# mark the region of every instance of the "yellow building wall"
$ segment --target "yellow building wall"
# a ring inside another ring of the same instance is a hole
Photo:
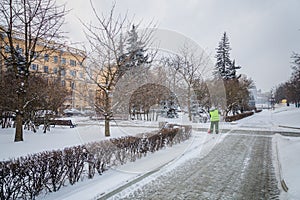
[[[88,79],[85,72],[84,63],[80,63],[83,59],[84,52],[78,49],[67,47],[65,46],[62,50],[58,51],[46,51],[39,55],[35,55],[38,56],[34,63],[32,63],[29,69],[31,73],[41,73],[51,79],[54,80],[60,81],[62,85],[66,87],[70,94],[66,99],[64,103],[64,109],[69,108],[75,108],[80,110],[93,109],[94,101],[95,101],[96,85],[88,81]],[[18,40],[14,43],[24,50],[24,41]],[[41,51],[42,46],[37,46],[36,49],[37,52]],[[1,66],[5,66],[3,60],[1,62]],[[2,67],[2,70],[6,67]]]

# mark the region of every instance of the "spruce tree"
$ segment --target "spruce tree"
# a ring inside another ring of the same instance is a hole
[[[236,66],[235,64],[235,60],[233,60],[231,65],[227,68],[226,73],[227,71],[226,75],[226,79],[238,79],[242,76],[241,75],[237,75],[236,70],[241,68],[241,66]]]
[[[128,61],[127,63],[128,67],[136,67],[146,63],[149,63],[148,59],[148,55],[145,55],[146,50],[145,49],[145,45],[141,40],[141,38],[139,38],[136,25],[132,25],[132,29],[128,32],[128,37],[126,43],[127,41],[127,46],[126,50],[127,50],[126,56]]]
[[[215,75],[223,79],[226,91],[227,103],[227,107],[225,111],[225,116],[230,112],[237,114],[239,110],[242,112],[247,109],[248,105],[244,103],[249,101],[249,93],[248,89],[250,88],[252,83],[251,80],[241,79],[240,81],[241,75],[237,75],[237,70],[242,67],[236,65],[235,60],[232,61],[230,58],[230,52],[231,48],[227,34],[225,31],[218,46],[216,49],[216,56],[217,61],[215,67]]]
[[[216,57],[217,61],[215,66],[216,70],[215,74],[218,75],[219,75],[224,79],[226,80],[229,79],[228,75],[230,74],[228,70],[232,66],[232,62],[230,58],[230,49],[231,51],[229,40],[225,31],[218,46],[216,49],[216,53],[217,53],[215,57]]]
[[[142,44],[139,40],[138,42],[138,38],[137,27],[134,25],[132,25],[132,29],[129,31],[128,32],[127,47],[127,51],[129,52],[133,52],[141,48],[142,46]]]

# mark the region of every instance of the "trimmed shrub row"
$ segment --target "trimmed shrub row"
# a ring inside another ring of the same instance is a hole
[[[254,112],[250,111],[252,112],[246,112],[239,114],[231,116],[227,116],[223,119],[227,122],[230,122],[242,119],[243,118],[250,116],[254,114]]]
[[[137,135],[136,137],[130,136],[95,142],[73,147],[66,148],[62,150],[48,151],[0,162],[0,200],[17,199],[35,199],[39,194],[58,191],[62,187],[69,184],[73,185],[77,182],[86,178],[92,178],[97,174],[101,175],[106,170],[113,166],[122,165],[129,161],[133,162],[137,159],[147,155],[147,153],[157,151],[164,148],[184,141],[190,138],[192,128],[189,126],[167,125],[158,132],[154,132]]]

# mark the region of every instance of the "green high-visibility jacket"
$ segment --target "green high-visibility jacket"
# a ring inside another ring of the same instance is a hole
[[[219,112],[216,108],[215,110],[210,111],[210,121],[219,121],[220,119]]]

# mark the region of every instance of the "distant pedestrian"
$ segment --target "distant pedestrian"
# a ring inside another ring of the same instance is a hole
[[[211,107],[210,111],[209,112],[210,116],[210,120],[211,124],[210,125],[210,130],[209,128],[208,133],[213,133],[213,132],[215,128],[215,133],[218,134],[219,132],[219,123],[220,119],[219,110],[214,107]]]

